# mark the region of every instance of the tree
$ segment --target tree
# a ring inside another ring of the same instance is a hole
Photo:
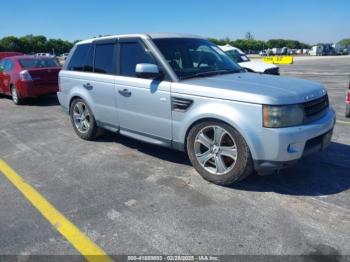
[[[224,40],[222,39],[218,40],[220,39],[210,38],[208,40],[217,45],[224,45],[228,43]]]
[[[254,37],[252,33],[251,32],[247,32],[245,36],[245,39],[248,40],[254,40]]]
[[[32,35],[28,35],[18,38],[13,36],[5,37],[0,40],[0,51],[16,51],[28,54],[43,52],[51,52],[54,50],[56,54],[59,54],[69,52],[72,47],[73,47],[73,43],[59,39],[48,39],[44,36],[40,35],[36,36]]]
[[[21,51],[21,45],[20,41],[17,37],[11,36],[7,36],[9,37],[5,37],[0,40],[0,44],[3,50],[10,51]]]
[[[350,46],[350,38],[346,38],[348,39],[343,39],[337,43],[340,45],[344,48],[346,48]]]

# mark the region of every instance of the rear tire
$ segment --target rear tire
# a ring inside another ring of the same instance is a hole
[[[22,97],[21,99],[20,96],[15,85],[14,84],[11,88],[11,94],[12,100],[15,105],[21,105],[23,101]]]
[[[92,140],[99,136],[101,133],[101,129],[97,127],[96,121],[92,112],[92,111],[84,100],[79,98],[80,99],[76,99],[71,103],[70,112],[70,116],[71,122],[76,133],[79,137],[85,140]]]
[[[346,111],[345,116],[348,118],[350,118],[350,106],[348,103],[346,106]]]
[[[194,126],[190,131],[187,137],[187,152],[193,166],[204,179],[219,185],[229,185],[235,182],[243,180],[253,172],[253,162],[249,148],[246,142],[240,133],[235,129],[229,125],[219,121],[205,121]]]

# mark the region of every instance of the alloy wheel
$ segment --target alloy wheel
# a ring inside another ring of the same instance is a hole
[[[212,174],[217,175],[224,175],[231,171],[235,165],[237,160],[237,149],[235,141],[228,131],[223,128],[219,126],[207,126],[199,131],[196,136],[194,143],[194,152],[197,160],[204,169]]]
[[[90,123],[91,119],[90,115],[89,110],[86,105],[82,102],[80,102],[80,101],[76,103],[73,109],[73,118],[75,126],[79,132],[83,133],[87,133],[89,130],[91,122]]]

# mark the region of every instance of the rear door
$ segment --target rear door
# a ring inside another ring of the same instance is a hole
[[[146,63],[157,64],[157,62],[141,39],[129,38],[131,39],[119,39],[119,59],[118,75],[116,79],[116,92],[121,133],[147,136],[151,139],[170,141],[172,139],[171,126],[171,101],[170,92],[171,82],[166,80],[161,80],[144,79],[136,77],[135,69],[137,64],[142,63]]]
[[[99,126],[103,126],[109,128],[117,129],[119,125],[114,90],[116,64],[115,51],[116,47],[115,43],[97,43],[93,44],[83,44],[77,46],[65,70],[60,74],[61,80],[61,87],[64,92],[68,93],[68,97],[79,96],[86,100],[93,112],[96,120]]]
[[[93,75],[89,75],[86,79],[85,87],[91,94],[95,108],[96,119],[99,123],[100,126],[111,127],[109,128],[118,129],[118,117],[116,105],[115,90],[116,60],[116,41],[107,43],[105,42],[96,42],[94,46],[94,58]],[[86,86],[90,85],[90,87]]]

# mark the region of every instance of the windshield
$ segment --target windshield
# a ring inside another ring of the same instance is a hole
[[[203,39],[179,38],[165,38],[163,39],[155,39],[154,42],[165,58],[174,71],[180,79],[184,79],[194,77],[199,77],[214,74],[234,73],[241,72],[241,68],[234,62],[222,51],[215,45],[208,41]]]
[[[36,59],[28,58],[26,59],[20,59],[19,62],[21,66],[23,69],[38,68],[57,67],[61,67],[55,59]]]
[[[249,61],[249,58],[244,54],[243,54],[236,50],[230,50],[225,52],[231,59],[237,63],[245,62]]]

